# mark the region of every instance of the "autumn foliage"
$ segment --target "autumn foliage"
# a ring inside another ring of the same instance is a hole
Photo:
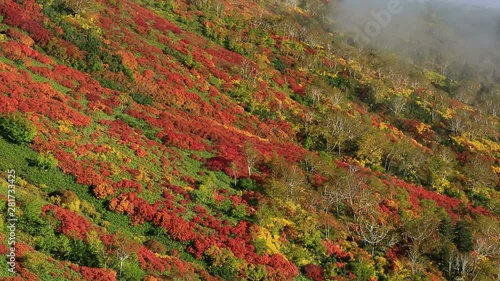
[[[4,0],[0,8],[4,33],[0,31],[0,136],[8,140],[0,149],[13,149],[19,168],[19,186],[37,199],[33,207],[21,201],[19,216],[30,225],[22,233],[31,244],[18,243],[20,279],[37,280],[42,271],[55,271],[50,278],[63,277],[69,280],[315,280],[424,280],[482,278],[488,280],[496,278],[493,267],[498,261],[498,218],[499,182],[498,110],[495,103],[480,97],[468,105],[460,92],[446,93],[426,70],[409,70],[373,50],[367,55],[363,46],[349,47],[349,35],[327,31],[323,12],[335,8],[335,1],[236,1],[98,1],[84,12],[74,5],[80,1]],[[468,81],[467,91],[494,92],[493,86]],[[37,155],[50,156],[54,165],[37,165]],[[491,228],[481,226],[482,219],[489,221]],[[9,248],[0,246],[0,252],[7,255]]]

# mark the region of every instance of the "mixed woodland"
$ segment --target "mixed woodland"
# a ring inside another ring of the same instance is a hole
[[[8,170],[16,170],[16,274],[9,273],[6,255],[10,253],[7,230],[1,232],[0,280],[147,280],[292,280],[307,281],[346,280],[375,281],[500,280],[500,76],[492,68],[478,73],[475,66],[430,51],[416,57],[383,51],[336,29],[336,1],[310,0],[235,1],[231,0],[0,0],[0,198],[7,202]],[[7,229],[7,203],[0,205],[0,229]]]

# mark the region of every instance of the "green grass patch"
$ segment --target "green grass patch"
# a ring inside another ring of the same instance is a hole
[[[20,65],[13,61],[9,59],[4,57],[0,57],[0,61],[4,62],[12,66],[16,66],[18,69],[27,71],[35,82],[43,82],[41,83],[49,82],[53,88],[54,89],[58,91],[66,94],[68,92],[72,90],[70,89],[65,87],[56,82],[45,77],[32,72],[31,70],[26,67],[22,65]],[[42,64],[35,60],[31,60],[33,65],[47,67],[47,65]]]
[[[49,81],[49,82],[55,90],[56,90],[65,94],[69,92],[70,91],[72,90],[70,89],[65,87],[52,80]]]
[[[71,190],[76,193],[80,200],[84,200],[95,206],[97,212],[102,214],[104,219],[111,219],[115,222],[120,222],[119,227],[134,234],[136,228],[132,228],[129,224],[126,216],[113,213],[106,209],[106,203],[94,197],[89,186],[83,185],[76,183],[74,177],[64,173],[59,169],[46,170],[42,168],[34,166],[29,163],[33,160],[37,158],[39,154],[27,147],[14,144],[7,141],[3,138],[0,138],[0,154],[3,156],[0,161],[0,171],[6,171],[9,169],[15,169],[17,177],[21,178],[32,184],[41,187],[45,194],[49,194],[58,191]]]

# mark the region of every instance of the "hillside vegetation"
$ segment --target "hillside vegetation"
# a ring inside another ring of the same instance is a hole
[[[440,69],[435,57],[419,57],[419,61],[377,50],[336,29],[335,1],[131,0],[1,0],[0,13],[0,197],[9,202],[9,190],[15,187],[16,244],[16,273],[9,272],[8,256],[0,265],[0,280],[314,280],[404,281],[465,280],[491,281],[500,279],[500,87],[497,81],[472,74],[453,79]],[[8,244],[9,204],[0,205],[1,253],[5,257],[12,251]]]

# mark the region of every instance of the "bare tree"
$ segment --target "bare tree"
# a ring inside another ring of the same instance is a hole
[[[246,79],[254,83],[255,83],[257,79],[259,76],[260,72],[257,66],[253,65],[253,63],[247,60],[244,60],[242,64],[240,69],[240,73],[244,79]]]
[[[294,165],[293,165],[290,170],[286,172],[283,176],[283,180],[285,184],[286,188],[286,195],[285,199],[294,202],[296,201],[296,197],[297,193],[302,187],[305,182],[305,179],[301,173],[300,168]]]
[[[285,4],[293,8],[294,8],[298,7],[299,3],[299,0],[283,0]]]
[[[118,262],[119,270],[118,276],[121,276],[123,268],[124,262],[131,257],[134,253],[136,253],[138,249],[138,245],[136,242],[121,234],[116,234],[113,239],[113,242],[111,246],[111,249],[114,253]]]
[[[94,1],[90,0],[65,0],[65,3],[68,8],[76,15],[82,14],[89,11],[94,5],[96,5]]]
[[[294,164],[290,164],[286,159],[280,157],[276,157],[272,163],[272,168],[274,176],[269,183],[269,187],[274,195],[274,196],[279,197],[287,201],[295,203],[297,202],[304,189],[303,188],[306,182],[305,177],[300,167]]]
[[[335,106],[341,106],[344,102],[344,97],[341,91],[337,88],[333,88],[329,94],[328,95],[328,99],[334,107]]]
[[[312,87],[309,92],[310,95],[312,99],[314,105],[320,102],[321,98],[323,94],[323,92],[320,88],[314,87]]]
[[[486,100],[485,103],[486,107],[491,115],[498,118],[500,111],[500,90],[497,90],[499,93],[495,96],[491,98]]]
[[[456,114],[450,121],[450,129],[452,133],[457,134],[461,133],[464,130],[465,126],[465,122],[463,114]]]
[[[329,213],[329,212],[335,205],[337,218],[340,213],[340,207],[345,201],[349,199],[348,192],[343,191],[341,188],[345,186],[331,178],[330,177],[323,185],[320,191],[323,200],[321,201],[322,205],[322,209],[325,213]]]
[[[401,146],[396,144],[391,146],[390,150],[386,152],[384,162],[384,168],[386,172],[390,171],[392,167],[393,160],[399,158],[401,154]]]
[[[380,246],[388,247],[392,246],[397,243],[398,240],[396,236],[391,234],[393,227],[386,221],[377,218],[377,213],[374,209],[374,213],[360,217],[356,221],[356,223],[352,224],[351,227],[361,240],[364,243],[370,247],[370,251],[372,258],[375,254],[376,249]]]
[[[393,111],[396,116],[400,116],[401,113],[405,110],[406,106],[406,100],[404,97],[400,96],[397,96],[393,98],[390,104],[390,108],[392,112]]]
[[[471,253],[461,253],[457,251],[453,251],[449,256],[447,260],[447,271],[448,275],[454,277],[454,280],[476,280],[477,276],[477,262]]]
[[[251,176],[254,166],[258,160],[260,156],[259,152],[254,148],[253,144],[249,142],[245,142],[243,149],[244,149],[244,153],[247,165],[247,168],[248,176]]]
[[[425,259],[424,254],[422,250],[420,245],[416,244],[411,244],[408,250],[406,255],[410,262],[410,268],[412,272],[412,274],[422,271],[422,264],[424,263]]]
[[[424,204],[422,213],[416,217],[412,215],[410,216],[403,216],[402,218],[404,225],[403,239],[410,245],[407,254],[410,264],[411,269],[414,274],[422,269],[425,261],[425,255],[435,250],[438,245],[435,243],[437,232],[440,222],[439,218],[434,214],[435,210],[435,205],[429,205],[433,203],[423,201]]]
[[[321,125],[326,132],[327,138],[327,149],[331,151],[337,150],[338,155],[341,156],[341,151],[343,146],[346,141],[353,140],[358,137],[360,132],[360,128],[354,124],[356,121],[341,113],[334,113],[326,118],[326,122]]]
[[[480,156],[476,155],[470,159],[468,163],[464,166],[464,172],[467,177],[467,183],[472,190],[476,190],[480,187],[490,186],[494,186],[498,184],[499,179],[498,177],[491,167],[491,163]]]
[[[485,258],[498,257],[500,256],[500,225],[497,220],[485,217],[481,217],[478,221],[479,226],[477,231],[474,236],[473,246],[473,250],[476,254],[476,258],[480,260]]]

